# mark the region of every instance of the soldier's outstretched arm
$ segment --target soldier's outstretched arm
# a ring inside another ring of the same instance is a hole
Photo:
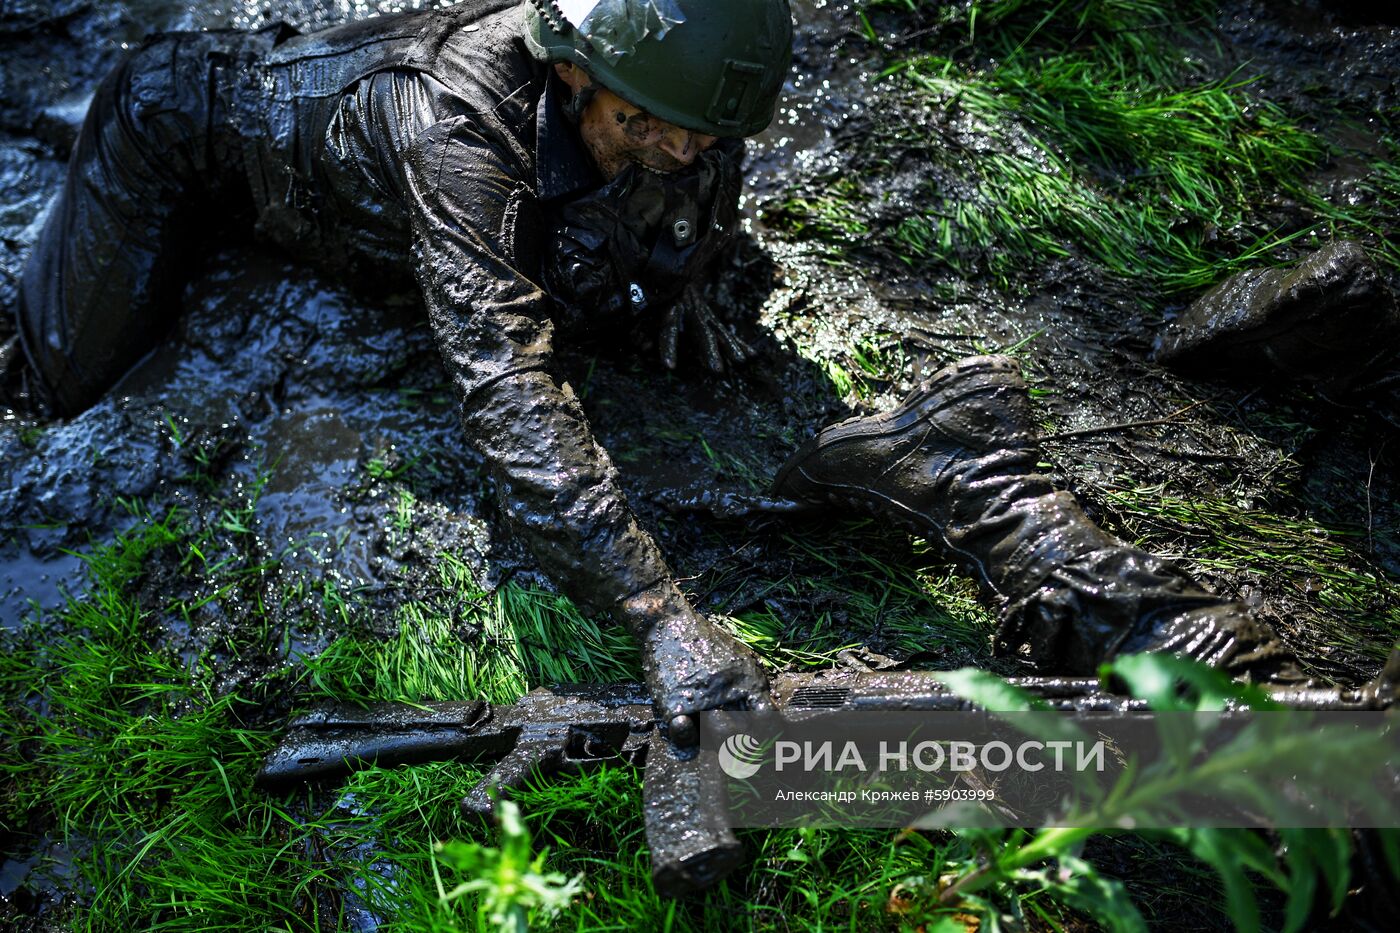
[[[402,185],[412,224],[414,260],[438,346],[461,403],[463,425],[495,477],[507,515],[545,570],[571,597],[620,620],[641,641],[646,678],[660,712],[667,718],[717,706],[763,703],[767,685],[755,658],[687,604],[652,538],[639,527],[620,490],[617,474],[606,452],[597,444],[576,396],[552,375],[552,332],[546,296],[531,275],[539,268],[536,205],[528,168],[508,143],[488,137],[469,115],[459,115],[430,126],[416,136],[403,152]]]

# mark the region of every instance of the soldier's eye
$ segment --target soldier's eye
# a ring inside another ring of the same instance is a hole
[[[622,111],[615,111],[615,116],[616,122],[620,125],[626,124],[628,122],[628,118]]]

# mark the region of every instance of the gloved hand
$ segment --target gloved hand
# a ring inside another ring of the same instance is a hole
[[[644,676],[660,715],[668,724],[672,741],[681,746],[693,745],[698,737],[694,715],[707,709],[728,709],[767,710],[771,705],[767,678],[753,652],[720,627],[694,610],[673,582],[666,580],[623,601],[618,609],[641,644]]]
[[[727,363],[730,367],[741,365],[752,358],[754,351],[713,314],[699,287],[691,286],[663,313],[659,341],[661,359],[666,369],[673,370],[677,367],[680,335],[685,331],[699,346],[707,369],[713,373],[723,373]]]

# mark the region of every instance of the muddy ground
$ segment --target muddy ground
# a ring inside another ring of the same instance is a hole
[[[1376,580],[1363,606],[1339,612],[1317,597],[1326,585],[1308,560],[1242,569],[1201,559],[1192,565],[1209,583],[1254,605],[1323,674],[1356,683],[1376,672],[1397,614],[1395,443],[1360,411],[1340,411],[1286,386],[1237,386],[1181,378],[1147,361],[1155,329],[1181,306],[1070,258],[1012,296],[992,283],[920,271],[872,249],[835,265],[822,250],[769,229],[765,211],[795,184],[820,185],[850,160],[875,108],[899,105],[875,79],[889,50],[866,42],[848,5],[793,0],[799,23],[795,69],[780,119],[750,150],[747,236],[715,285],[715,297],[762,353],[747,371],[716,380],[691,367],[668,376],[645,348],[621,353],[569,346],[561,363],[622,473],[631,500],[703,607],[733,615],[763,605],[789,620],[792,640],[831,594],[774,595],[772,584],[821,569],[789,536],[824,536],[894,563],[920,562],[906,540],[831,521],[758,528],[666,511],[666,490],[718,484],[755,488],[810,431],[852,409],[888,406],[940,364],[979,350],[1019,346],[1046,428],[1059,434],[1109,428],[1047,443],[1053,466],[1095,516],[1120,533],[1191,561],[1218,544],[1179,519],[1157,522],[1123,506],[1118,494],[1142,488],[1276,513],[1343,532],[1349,567]],[[413,298],[368,302],[256,245],[228,244],[192,272],[179,329],[107,399],[70,422],[35,422],[13,417],[0,424],[0,620],[11,629],[52,612],[85,587],[80,552],[131,523],[135,506],[157,516],[179,506],[197,526],[218,527],[239,504],[253,501],[264,594],[323,591],[328,581],[385,621],[400,602],[432,595],[425,568],[444,549],[466,556],[484,583],[538,578],[533,563],[502,525],[484,469],[458,428],[447,381]],[[412,3],[92,3],[35,0],[0,6],[0,303],[13,304],[14,284],[91,87],[125,46],[153,29],[253,26],[281,18],[305,29]],[[1400,31],[1360,15],[1324,14],[1320,6],[1224,3],[1217,34],[1236,60],[1255,62],[1271,90],[1307,112],[1319,86],[1361,107],[1394,108],[1400,68]],[[871,335],[898,362],[893,379],[873,378],[865,397],[838,398],[816,360],[837,359]],[[241,623],[237,604],[213,602],[193,618],[166,620],[170,637],[193,652],[208,647]],[[333,638],[315,599],[272,599],[307,651]],[[924,648],[938,664],[991,663],[984,646],[942,641],[932,626]],[[851,633],[876,652],[907,659],[912,650],[867,627]],[[1349,164],[1317,165],[1318,178],[1347,196]],[[903,183],[922,169],[913,162],[890,172],[890,211],[898,211]],[[396,529],[389,517],[406,488],[413,494],[412,522]],[[196,587],[172,568],[166,585]]]
[[[888,51],[863,40],[846,5],[800,3],[796,66],[780,119],[753,145],[746,208],[751,232],[716,289],[742,331],[766,351],[748,372],[714,381],[693,368],[669,377],[642,351],[609,358],[588,347],[566,347],[565,371],[583,391],[595,428],[624,471],[635,505],[659,531],[683,576],[712,572],[736,529],[715,536],[656,508],[656,490],[693,484],[762,482],[802,437],[847,408],[805,356],[839,359],[860,337],[874,335],[905,359],[897,381],[876,381],[864,405],[887,405],[940,363],[977,350],[1026,343],[1021,355],[1039,387],[1045,423],[1057,432],[1160,419],[1193,405],[1169,425],[1111,430],[1048,445],[1055,465],[1105,523],[1118,524],[1102,492],[1141,484],[1311,515],[1329,526],[1366,531],[1357,561],[1395,572],[1395,508],[1384,441],[1365,420],[1329,409],[1283,387],[1230,387],[1180,379],[1145,361],[1155,329],[1177,307],[1073,260],[1055,263],[1035,288],[1013,298],[987,283],[928,277],[875,251],[837,267],[804,244],[768,232],[763,209],[794,185],[833,177],[883,98],[874,77]],[[269,475],[256,509],[266,554],[283,558],[280,574],[313,572],[386,596],[412,580],[415,561],[437,548],[468,543],[489,581],[531,566],[499,525],[477,462],[457,430],[443,375],[410,295],[393,308],[367,303],[267,252],[246,248],[211,254],[192,280],[180,329],[103,404],[66,424],[7,422],[0,437],[0,525],[5,528],[0,616],[12,628],[33,610],[51,610],[81,587],[81,562],[69,552],[105,538],[130,518],[122,501],[140,501],[155,515],[178,503],[194,510]],[[0,164],[6,195],[0,207],[0,300],[12,304],[16,277],[90,89],[124,46],[153,29],[258,26],[279,17],[307,29],[376,11],[367,3],[216,4],[10,3],[0,29],[6,64],[0,71]],[[1290,93],[1306,111],[1313,87],[1383,109],[1394,105],[1397,52],[1394,30],[1302,8],[1279,14],[1247,3],[1227,5],[1219,30],[1235,58],[1258,65],[1275,96]],[[1297,580],[1224,578],[1210,581],[1250,598],[1314,655],[1329,647],[1324,633],[1313,633]],[[384,482],[407,464],[419,505],[412,547],[385,548]],[[1358,677],[1375,664],[1376,645],[1352,645],[1337,658]],[[1348,165],[1317,166],[1345,197]],[[916,162],[891,174],[892,211]],[[721,592],[711,606],[742,611],[742,593]]]

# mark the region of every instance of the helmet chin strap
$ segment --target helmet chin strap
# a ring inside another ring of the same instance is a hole
[[[590,83],[569,94],[562,102],[562,110],[566,118],[572,125],[577,126],[581,119],[583,113],[596,94],[603,87],[590,79]]]

